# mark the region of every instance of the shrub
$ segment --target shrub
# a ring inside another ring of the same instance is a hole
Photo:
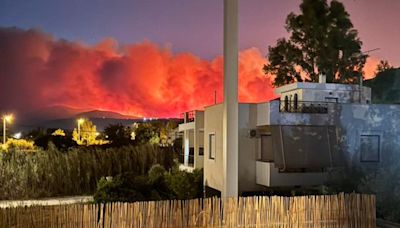
[[[198,198],[202,197],[203,178],[203,174],[202,170],[196,170],[192,173],[181,171],[175,167],[169,172],[165,170],[165,168],[157,164],[150,169],[147,175],[140,175],[138,176],[132,173],[126,173],[118,175],[110,180],[101,179],[98,184],[97,190],[94,196],[95,202],[109,202],[113,201],[130,202],[148,200],[188,199]]]
[[[14,139],[10,138],[9,140],[8,138],[6,145],[6,149],[11,150],[35,150],[36,148],[33,141],[31,141],[23,139]]]
[[[371,194],[375,194],[376,196],[377,217],[396,222],[400,222],[400,163],[396,155],[386,154],[388,159],[380,164],[380,167],[362,167],[353,165],[353,167],[342,170],[331,172],[329,176],[328,188],[326,188],[326,193],[350,192],[354,192]]]
[[[179,170],[178,166],[175,166],[166,176],[166,180],[169,187],[177,199],[186,199],[201,198],[203,194],[203,170],[196,169],[191,173],[184,171]]]

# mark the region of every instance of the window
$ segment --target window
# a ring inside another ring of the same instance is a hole
[[[294,95],[294,109],[297,110],[298,106],[298,97],[297,93],[295,94]]]
[[[215,159],[216,149],[215,134],[213,133],[211,134],[209,134],[209,158],[211,159]]]
[[[380,160],[380,135],[361,135],[360,138],[360,158],[361,162],[379,162]]]
[[[204,154],[204,148],[203,147],[199,147],[199,156],[203,156]]]

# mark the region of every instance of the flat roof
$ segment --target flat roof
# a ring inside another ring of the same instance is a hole
[[[334,90],[351,91],[356,90],[360,87],[359,86],[358,84],[350,84],[330,83],[323,83],[303,82],[297,82],[293,83],[276,88],[275,91],[276,94],[281,94],[285,92],[302,89],[308,89],[327,90]],[[362,86],[364,87],[362,88],[370,88],[368,87]]]

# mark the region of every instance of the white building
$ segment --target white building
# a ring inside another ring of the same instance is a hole
[[[371,98],[371,92],[370,88],[355,85],[326,83],[322,79],[319,83],[294,83],[277,88],[276,92],[281,98],[269,102],[254,104],[239,104],[238,117],[238,174],[237,181],[239,195],[248,192],[263,191],[270,188],[294,186],[312,186],[324,184],[328,170],[337,167],[342,167],[350,163],[371,166],[378,166],[387,155],[400,150],[400,131],[397,127],[400,123],[400,105],[386,105],[370,104]],[[204,184],[209,188],[222,192],[224,188],[223,161],[223,103],[206,107],[204,112],[195,111],[200,115],[193,118],[192,122],[181,124],[179,128],[184,131],[193,131],[193,136],[188,141],[184,140],[184,147],[192,145],[191,140],[204,142],[204,150],[199,151],[199,145],[194,146],[194,167],[204,167]],[[202,141],[197,137],[203,137]]]
[[[195,168],[203,168],[204,141],[204,111],[196,110],[184,113],[183,118],[184,122],[179,125],[179,132],[183,132],[182,143],[182,148],[183,154],[181,154],[179,159],[181,163],[180,168],[184,170],[191,171]]]

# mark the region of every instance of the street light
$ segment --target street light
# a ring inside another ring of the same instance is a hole
[[[85,120],[83,118],[79,118],[77,121],[78,129],[78,140],[80,143],[81,139],[81,132],[80,125],[84,123]]]
[[[6,114],[8,115],[3,115],[2,119],[3,117],[3,145],[7,144],[6,143],[6,125],[7,121],[9,123],[11,123],[13,119],[13,115],[11,114]]]

